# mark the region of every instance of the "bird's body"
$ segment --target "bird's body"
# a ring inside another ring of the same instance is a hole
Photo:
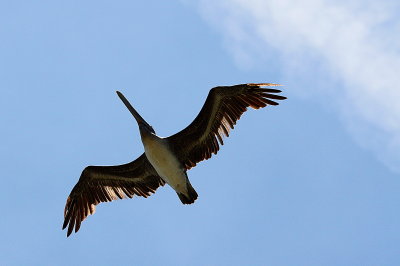
[[[192,199],[189,191],[191,186],[189,179],[187,177],[186,171],[175,155],[171,150],[168,141],[168,139],[159,137],[155,134],[144,131],[143,134],[141,129],[142,141],[144,146],[145,152],[147,158],[158,174],[162,179],[176,191],[178,195],[182,194],[192,202],[197,198],[197,193],[196,198]]]
[[[275,86],[279,84],[265,83],[250,83],[231,86],[222,86],[211,89],[205,103],[200,112],[191,124],[179,132],[167,138],[158,137],[153,129],[137,112],[120,92],[116,92],[136,120],[138,124],[145,152],[135,160],[126,164],[115,166],[89,166],[84,169],[78,182],[72,190],[67,200],[64,212],[64,219],[63,230],[68,226],[67,237],[71,234],[73,230],[78,231],[83,220],[89,215],[94,213],[97,204],[127,197],[131,198],[135,195],[145,197],[149,196],[166,183],[175,190],[183,204],[192,204],[198,197],[187,176],[187,171],[199,162],[210,158],[212,154],[216,154],[223,143],[223,136],[229,137],[229,133],[244,112],[250,107],[257,109],[270,105],[279,105],[273,100],[282,100],[287,98],[276,94],[282,91],[269,88],[262,88],[266,86]]]

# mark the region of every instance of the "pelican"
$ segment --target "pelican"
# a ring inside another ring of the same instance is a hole
[[[244,112],[250,107],[257,109],[270,105],[279,105],[275,100],[283,100],[287,98],[276,94],[282,91],[265,87],[278,86],[280,84],[268,83],[251,83],[231,86],[219,86],[211,89],[201,110],[192,123],[180,132],[165,138],[157,136],[153,127],[146,122],[119,91],[116,93],[131,113],[137,122],[145,152],[135,160],[126,164],[115,166],[88,166],[82,172],[79,180],[72,190],[67,199],[64,211],[64,217],[63,230],[68,226],[67,237],[74,231],[78,232],[82,222],[88,215],[94,214],[96,205],[102,202],[108,202],[118,199],[131,198],[135,195],[145,197],[149,196],[166,183],[174,189],[183,204],[192,204],[197,199],[198,195],[188,179],[187,172],[199,162],[210,158],[212,154],[216,154],[223,143],[223,136],[229,137],[229,133]]]

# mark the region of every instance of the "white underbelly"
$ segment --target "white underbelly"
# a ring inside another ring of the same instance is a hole
[[[162,179],[172,187],[175,191],[187,194],[186,193],[187,191],[186,179],[186,175],[179,162],[177,159],[168,148],[166,143],[164,139],[158,138],[160,139],[153,139],[144,143],[145,153],[149,161],[153,166]]]

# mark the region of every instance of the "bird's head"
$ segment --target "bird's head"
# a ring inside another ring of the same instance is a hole
[[[139,114],[133,107],[129,102],[124,96],[121,92],[117,91],[117,93],[119,97],[131,113],[134,117],[138,124],[141,135],[155,134],[155,132],[151,125],[148,124]]]

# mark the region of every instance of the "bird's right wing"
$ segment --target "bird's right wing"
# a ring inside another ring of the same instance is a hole
[[[165,183],[157,173],[148,160],[144,153],[134,161],[127,164],[115,166],[89,166],[84,169],[77,184],[73,188],[67,200],[64,212],[64,219],[63,230],[68,226],[67,237],[71,234],[74,228],[76,233],[79,229],[82,221],[89,215],[95,213],[95,206],[102,202],[106,202],[127,197],[131,198],[135,195],[146,197],[154,193],[159,186],[163,186]]]
[[[187,169],[193,167],[199,162],[210,158],[212,154],[216,154],[223,143],[223,136],[228,137],[230,129],[232,129],[243,113],[250,107],[256,109],[262,108],[268,105],[278,105],[277,101],[286,99],[286,97],[277,94],[281,92],[280,90],[268,88],[263,88],[267,86],[278,86],[278,84],[267,83],[249,84],[241,84],[233,86],[222,86],[211,89],[205,102],[200,112],[191,124],[181,131],[167,138],[170,144],[172,149],[182,164]]]

